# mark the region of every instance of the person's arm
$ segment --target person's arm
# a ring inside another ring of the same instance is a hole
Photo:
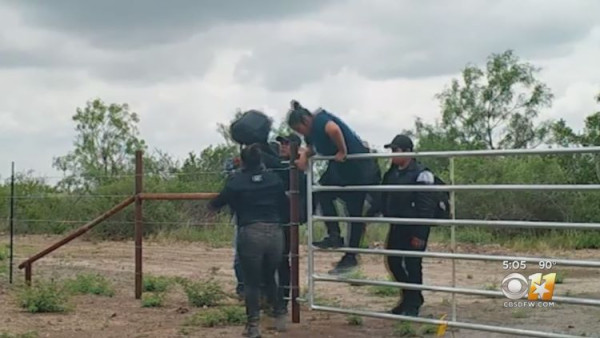
[[[278,191],[279,211],[282,222],[287,223],[290,221],[290,202],[289,198],[286,194],[286,192],[283,183],[282,183],[278,185]]]
[[[334,121],[328,121],[325,126],[325,131],[328,136],[333,142],[336,146],[338,150],[338,154],[343,155],[347,155],[347,149],[342,130],[340,128]]]
[[[299,170],[304,171],[308,168],[308,159],[315,154],[311,141],[310,137],[305,137],[304,139],[307,146],[305,147],[301,147],[298,152],[298,157],[295,162],[296,165]]]
[[[229,180],[228,180],[223,189],[219,194],[208,203],[208,209],[211,211],[217,211],[221,209],[230,203],[232,195],[232,191],[229,184]]]
[[[437,192],[429,191],[416,191],[415,194],[415,206],[417,213],[417,218],[435,218],[436,202],[435,196]],[[417,185],[433,185],[435,179],[433,173],[427,170],[423,170],[418,176],[416,182]]]

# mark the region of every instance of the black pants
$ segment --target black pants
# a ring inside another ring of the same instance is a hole
[[[320,204],[323,216],[338,216],[334,201],[339,199],[345,204],[349,217],[361,217],[363,213],[364,204],[366,196],[366,192],[358,191],[350,191],[346,192],[319,192],[318,195],[319,204]],[[354,248],[358,248],[361,240],[365,231],[365,223],[359,223],[355,222],[351,224],[351,230],[349,238],[349,247]],[[327,232],[330,237],[339,237],[341,233],[339,222],[325,222]]]
[[[256,323],[260,317],[260,283],[264,281],[268,300],[272,307],[275,315],[279,315],[285,313],[282,293],[275,280],[275,273],[282,259],[282,255],[284,244],[284,237],[281,225],[275,224],[257,223],[243,226],[239,230],[237,246],[244,282],[245,300],[248,323]]]
[[[388,236],[386,248],[390,250],[404,250],[425,251],[430,230],[430,226],[419,226],[395,225],[391,224]],[[387,266],[396,281],[405,283],[422,284],[423,279],[422,268],[422,257],[388,256],[386,259]],[[420,307],[424,301],[421,290],[412,290],[402,289],[402,303],[404,307]]]

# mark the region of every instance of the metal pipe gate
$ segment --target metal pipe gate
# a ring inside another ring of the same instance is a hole
[[[316,156],[310,159],[307,174],[308,278],[308,301],[310,309],[320,311],[396,320],[400,320],[439,325],[445,324],[449,327],[535,337],[578,337],[570,335],[458,321],[455,294],[462,294],[489,297],[503,297],[503,292],[456,287],[456,270],[455,263],[457,259],[486,261],[523,260],[529,262],[551,261],[557,265],[577,267],[585,267],[600,268],[600,261],[577,260],[536,257],[505,256],[456,253],[455,226],[476,226],[529,228],[582,229],[600,229],[600,223],[543,222],[463,219],[455,219],[455,191],[587,191],[600,190],[600,184],[580,185],[456,185],[454,181],[454,159],[458,157],[467,157],[533,155],[595,154],[600,153],[600,147],[585,147],[581,148],[488,150],[468,151],[448,151],[401,153],[372,153],[349,155],[346,160],[402,157],[425,158],[449,158],[450,182],[445,186],[423,186],[405,185],[383,186],[314,186],[313,167],[315,161],[333,160],[332,156]],[[313,246],[313,227],[315,221],[329,221],[360,222],[380,224],[430,225],[451,226],[451,253],[391,250],[344,248],[323,250]],[[361,217],[329,217],[313,215],[313,193],[320,191],[450,191],[451,219],[414,219],[377,217],[373,218]],[[327,306],[315,305],[315,282],[334,282],[363,285],[390,286],[416,290],[427,290],[452,294],[452,311],[451,320],[441,320],[418,317],[412,317],[369,311],[346,309]],[[342,277],[315,274],[314,255],[316,251],[382,255],[444,258],[452,260],[452,283],[450,287],[342,278]],[[552,297],[553,302],[583,305],[600,306],[600,299],[567,297]]]

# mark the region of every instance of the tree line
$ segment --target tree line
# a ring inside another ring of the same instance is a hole
[[[225,178],[223,162],[237,154],[238,148],[228,135],[228,123],[217,125],[224,141],[196,152],[190,152],[183,161],[178,161],[168,154],[157,149],[150,151],[138,130],[139,116],[125,104],[109,104],[95,98],[76,110],[73,120],[76,134],[72,151],[53,159],[53,167],[64,175],[57,183],[38,177],[31,172],[19,172],[16,178],[16,206],[17,228],[20,233],[64,233],[103,212],[133,192],[134,156],[137,149],[144,150],[145,190],[153,192],[183,192],[218,191]],[[419,118],[408,132],[415,139],[417,151],[447,150],[514,149],[543,147],[583,147],[600,145],[600,111],[591,113],[585,118],[583,130],[576,131],[563,120],[541,120],[542,112],[551,106],[554,97],[549,87],[538,79],[539,68],[521,60],[512,50],[490,55],[483,66],[469,64],[436,97],[440,105],[440,115],[434,123],[427,123]],[[456,218],[479,219],[500,219],[544,221],[594,222],[600,220],[600,194],[593,192],[456,192]],[[509,184],[513,183],[548,184],[598,184],[600,180],[600,162],[596,154],[516,156],[455,159],[455,184]],[[203,202],[148,202],[144,212],[147,235],[195,224],[213,227],[225,222],[225,218],[210,218],[205,212]],[[93,232],[95,236],[114,239],[129,238],[132,234],[133,210],[127,210]],[[507,241],[524,236],[545,236],[552,231],[487,228],[480,231],[487,240],[503,239]],[[600,236],[597,232],[567,231],[560,235],[573,238],[574,247],[600,247]],[[6,227],[9,207],[9,183],[6,179],[0,187],[3,204],[0,208],[0,226]],[[423,159],[424,163],[449,182],[449,161],[445,159]],[[283,123],[277,131],[287,129]],[[381,160],[382,169],[388,162]],[[596,99],[600,105],[600,93]]]

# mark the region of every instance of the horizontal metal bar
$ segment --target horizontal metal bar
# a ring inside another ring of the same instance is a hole
[[[321,249],[317,247],[313,247],[314,251],[329,252],[354,253],[357,254],[377,254],[389,256],[400,256],[419,257],[436,258],[457,259],[483,261],[525,261],[528,263],[536,263],[550,261],[554,265],[577,267],[589,267],[600,268],[600,261],[573,260],[569,259],[549,258],[518,256],[513,256],[470,254],[454,253],[419,251],[391,250],[379,249],[335,248],[337,249]]]
[[[471,323],[433,319],[418,317],[404,316],[377,312],[349,309],[345,309],[326,306],[315,305],[311,306],[312,310],[343,314],[384,319],[407,321],[428,324],[441,325],[445,324],[449,327],[472,330],[501,333],[532,337],[557,338],[575,338],[580,337],[566,334],[553,333],[505,327]]]
[[[394,287],[416,290],[422,290],[438,292],[453,293],[476,296],[482,296],[492,298],[505,298],[504,294],[500,291],[482,290],[467,288],[448,287],[406,283],[387,281],[352,279],[348,279],[336,276],[322,275],[313,275],[314,281],[345,283],[359,285],[381,286]],[[600,300],[596,299],[583,298],[565,297],[557,296],[552,298],[552,301],[561,303],[581,305],[600,306]]]
[[[460,226],[476,226],[499,227],[537,228],[551,228],[584,229],[600,229],[600,223],[571,223],[567,222],[525,221],[495,220],[482,220],[460,219],[437,219],[415,218],[370,217],[354,217],[320,216],[314,215],[312,220],[325,222],[329,221],[336,222],[375,223],[384,224],[413,225],[428,225],[432,226],[436,225],[447,226],[453,225]]]
[[[500,184],[496,185],[369,185],[327,186],[315,185],[312,190],[315,192],[324,191],[377,191],[386,192],[409,191],[583,191],[600,190],[600,184],[541,184],[537,185],[533,184]]]
[[[219,193],[139,193],[141,200],[206,200],[215,198]]]
[[[542,149],[512,149],[490,150],[474,150],[452,151],[411,152],[399,153],[388,152],[386,153],[375,153],[349,154],[346,159],[364,159],[380,158],[411,157],[419,158],[428,157],[440,157],[444,158],[455,157],[473,157],[496,156],[536,155],[565,155],[569,154],[596,153],[600,153],[600,146],[592,147],[568,148]],[[334,156],[325,156],[317,155],[312,157],[315,160],[334,160]]]

